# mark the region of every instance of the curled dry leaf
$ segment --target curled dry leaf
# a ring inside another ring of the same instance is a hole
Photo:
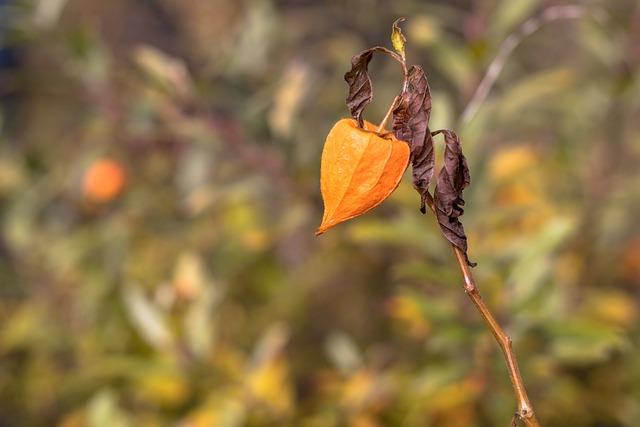
[[[393,111],[393,130],[397,139],[407,141],[411,148],[411,158],[414,189],[418,191],[421,197],[420,211],[426,213],[425,205],[429,194],[429,185],[434,172],[434,152],[432,136],[428,126],[431,108],[431,96],[426,76],[421,67],[413,65],[408,71],[406,83],[399,102]]]
[[[363,121],[362,114],[364,109],[371,101],[373,96],[371,80],[368,73],[368,65],[372,58],[375,48],[363,51],[352,58],[352,68],[346,73],[344,77],[349,86],[349,90],[346,103],[353,118],[356,119],[359,127],[363,128]]]
[[[366,106],[371,102],[373,95],[371,78],[368,73],[368,66],[373,56],[373,52],[380,52],[398,59],[398,56],[384,47],[377,46],[372,48],[365,50],[354,56],[351,61],[352,67],[344,76],[345,81],[348,83],[349,87],[348,95],[346,99],[346,103],[351,115],[357,122],[359,127],[363,129],[363,121],[362,114]]]
[[[321,166],[321,191],[325,208],[321,226],[316,230],[316,235],[322,234],[332,226],[360,215],[379,205],[396,189],[408,165],[410,153],[409,147],[406,143],[383,131],[379,134],[375,132],[376,126],[364,120],[364,129],[358,128],[356,120],[342,119],[334,125],[327,137],[322,155]]]
[[[470,175],[466,160],[458,137],[453,131],[445,130],[438,130],[433,135],[443,133],[445,140],[444,164],[438,175],[434,199],[438,223],[444,235],[451,243],[464,252],[467,262],[471,267],[476,265],[470,262],[467,255],[467,238],[462,224],[458,218],[464,214],[463,206],[465,202],[462,196],[463,191],[470,183]]]

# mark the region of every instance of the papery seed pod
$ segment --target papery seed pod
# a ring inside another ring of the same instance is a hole
[[[315,233],[318,235],[335,225],[360,215],[377,206],[385,200],[397,187],[408,165],[410,154],[409,145],[383,130],[380,134],[376,133],[376,126],[364,120],[364,129],[358,127],[357,121],[353,119],[342,119],[336,123],[327,136],[322,155],[321,166],[321,191],[325,207],[322,223]]]

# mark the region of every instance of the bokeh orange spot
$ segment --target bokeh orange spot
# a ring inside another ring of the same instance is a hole
[[[102,203],[106,203],[116,198],[123,190],[126,180],[126,174],[122,165],[114,160],[108,159],[100,159],[95,161],[89,166],[84,175],[83,182],[83,194],[85,198],[94,202]]]

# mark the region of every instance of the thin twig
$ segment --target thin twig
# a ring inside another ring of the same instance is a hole
[[[403,84],[401,94],[396,96],[389,107],[383,119],[377,128],[376,133],[380,134],[393,111],[397,104],[401,100],[402,94],[406,90],[408,79],[408,69],[406,63],[406,58],[395,53],[383,47],[377,47],[381,51],[389,55],[398,62],[399,62],[402,67],[403,71]]]
[[[465,284],[465,291],[481,315],[483,319],[492,332],[502,351],[506,362],[508,371],[517,400],[518,409],[516,414],[519,419],[523,421],[526,426],[535,427],[540,427],[530,402],[522,379],[517,361],[514,353],[511,339],[504,331],[495,318],[492,312],[481,297],[465,257],[460,249],[452,245],[459,267],[463,275]]]
[[[486,99],[505,65],[508,58],[512,52],[524,39],[538,30],[546,24],[558,20],[578,19],[587,15],[590,11],[585,7],[576,5],[565,5],[561,6],[552,6],[542,11],[538,16],[530,18],[526,21],[514,32],[509,35],[501,44],[496,55],[490,64],[486,73],[463,111],[460,120],[462,124],[468,123],[475,115]]]
[[[380,133],[384,128],[385,125],[392,113],[397,103],[400,99],[399,95],[395,97],[385,115],[383,119],[379,125],[376,131],[376,133],[380,134]]]
[[[490,309],[483,300],[477,287],[464,253],[458,248],[452,244],[455,257],[464,279],[464,285],[465,291],[489,328],[502,351],[505,359],[509,376],[513,387],[517,402],[517,408],[516,417],[523,422],[526,427],[540,427],[527,394],[512,345],[512,340],[504,331],[498,322]],[[428,194],[426,200],[427,204],[433,213],[436,213],[433,198]]]
[[[403,74],[406,76],[408,72],[406,64],[406,59],[401,56],[398,54],[384,47],[380,46],[376,46],[370,49],[376,51],[377,51],[385,54],[389,56],[399,63],[402,67],[403,71]]]

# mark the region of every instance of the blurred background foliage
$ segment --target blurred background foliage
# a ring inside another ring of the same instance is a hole
[[[507,426],[516,407],[500,351],[465,296],[454,260],[432,217],[418,214],[418,198],[407,179],[385,205],[316,239],[312,234],[320,219],[319,158],[325,136],[334,122],[346,115],[344,75],[352,55],[370,45],[387,44],[392,21],[405,15],[409,62],[425,66],[434,96],[432,127],[458,129],[473,173],[464,220],[480,287],[513,338],[528,390],[544,426],[640,426],[639,289],[640,285],[640,177],[640,5],[634,0],[589,0],[577,3],[588,13],[581,19],[551,23],[527,38],[512,53],[488,98],[468,123],[458,119],[503,41],[526,20],[560,1],[540,0],[379,1],[203,0],[0,0],[0,426],[293,426],[310,427],[445,426]],[[397,64],[376,57],[372,64],[376,97],[365,116],[378,122],[401,84]]]

